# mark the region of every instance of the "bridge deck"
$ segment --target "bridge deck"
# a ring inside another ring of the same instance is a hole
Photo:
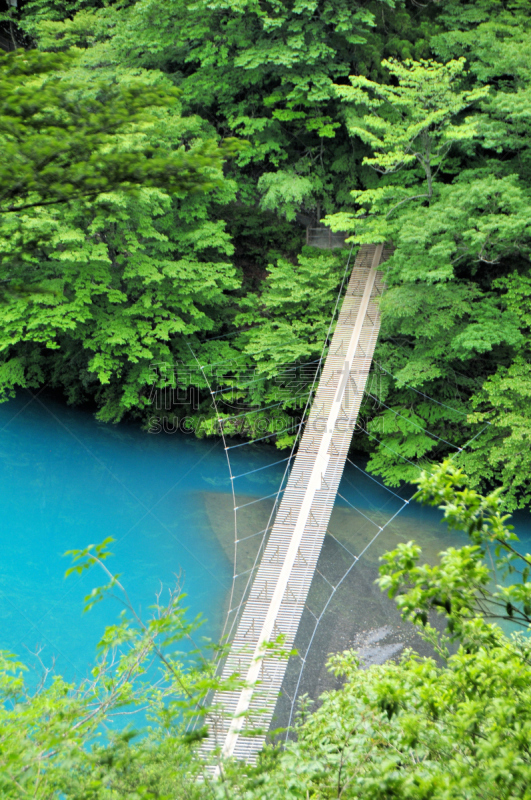
[[[214,697],[213,710],[208,719],[209,736],[202,744],[203,756],[219,747],[224,757],[232,756],[253,763],[264,743],[265,736],[245,736],[246,728],[269,730],[288,661],[266,646],[281,634],[285,635],[284,650],[292,648],[328,525],[362,399],[380,326],[378,298],[382,290],[382,277],[377,268],[391,254],[381,246],[362,246],[356,260],[314,400],[286,488],[265,550],[246,603],[223,670],[224,678],[238,672],[249,686],[241,691],[219,692]]]

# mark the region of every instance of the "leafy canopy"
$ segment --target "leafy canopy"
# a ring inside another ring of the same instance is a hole
[[[333,227],[350,231],[355,242],[393,241],[394,253],[386,266],[387,291],[382,300],[383,325],[375,359],[383,369],[377,398],[365,403],[365,447],[371,451],[369,466],[393,484],[412,477],[415,470],[404,459],[435,462],[462,447],[458,460],[479,488],[503,483],[508,506],[525,505],[531,497],[526,453],[530,427],[526,403],[526,371],[529,358],[529,324],[519,307],[526,307],[525,295],[530,271],[531,238],[528,210],[531,200],[528,104],[531,75],[522,54],[531,52],[530,7],[487,0],[478,4],[447,2],[437,19],[441,27],[430,42],[437,60],[386,61],[392,84],[353,74],[350,86],[338,85],[354,138],[371,149],[363,158],[374,179],[364,187],[353,187],[352,195],[359,207],[355,214],[345,211],[327,217]],[[431,432],[421,436],[419,426]],[[464,446],[470,439],[472,452]]]
[[[373,189],[353,190],[352,194],[361,208],[356,215],[362,219],[370,214],[369,222],[356,223],[356,241],[363,242],[394,240],[395,226],[385,224],[396,209],[413,200],[431,201],[434,191],[434,180],[455,143],[473,139],[477,134],[477,121],[473,115],[462,117],[461,112],[489,95],[489,87],[459,90],[465,78],[465,58],[442,64],[430,61],[400,63],[394,60],[382,62],[389,72],[392,83],[388,85],[374,82],[362,76],[350,76],[351,86],[336,86],[339,96],[357,108],[347,116],[350,133],[368,144],[374,154],[364,158],[363,162],[384,176],[394,176]],[[334,215],[329,218],[335,227],[345,222],[345,217]]]
[[[183,147],[157,148],[146,139],[145,132],[154,121],[153,110],[157,108],[167,115],[175,107],[179,92],[162,80],[148,87],[145,82],[113,82],[109,85],[97,79],[85,83],[70,77],[76,55],[72,52],[61,54],[16,51],[0,55],[0,140],[2,145],[0,160],[0,213],[20,211],[32,207],[66,202],[73,199],[90,198],[117,188],[130,189],[140,185],[164,188],[171,193],[204,190],[213,187],[212,171],[219,171],[224,155],[235,148],[232,143],[220,148],[211,140],[203,141],[187,152]],[[129,146],[118,146],[129,136]]]
[[[382,300],[383,325],[376,353],[379,375],[363,409],[364,424],[353,446],[370,454],[369,467],[394,485],[414,475],[416,463],[436,462],[473,440],[458,458],[478,488],[503,483],[508,505],[526,504],[531,496],[528,462],[530,431],[527,377],[530,329],[506,282],[512,275],[520,298],[527,292],[531,246],[529,215],[531,150],[529,133],[531,16],[528,2],[449,0],[419,5],[373,1],[359,5],[337,0],[280,3],[140,2],[105,5],[89,0],[33,0],[17,11],[17,22],[48,59],[76,49],[76,61],[35,78],[39,86],[64,87],[64,98],[103,113],[96,102],[142,88],[144,96],[170,94],[169,101],[138,111],[94,153],[134,172],[138,153],[151,152],[145,168],[163,158],[174,163],[228,137],[245,136],[251,144],[225,163],[191,170],[190,177],[214,186],[209,193],[175,194],[157,168],[154,186],[147,180],[133,198],[117,191],[48,206],[49,215],[26,210],[5,214],[0,232],[2,280],[12,300],[2,310],[0,385],[7,396],[17,385],[62,387],[70,401],[90,400],[104,419],[116,420],[130,413],[149,423],[154,365],[162,363],[155,388],[198,397],[208,432],[217,430],[206,384],[193,372],[189,344],[203,365],[224,363],[228,370],[215,376],[226,417],[251,409],[270,433],[298,422],[301,408],[278,383],[281,372],[318,359],[342,269],[338,256],[304,252],[304,228],[325,216],[360,242],[392,240],[396,250],[387,265],[387,290]],[[39,322],[28,324],[19,301],[42,280],[51,289],[31,306]],[[186,405],[174,403],[171,423],[190,414]],[[88,176],[100,187],[101,173],[90,167]],[[92,285],[83,276],[83,269],[97,277]],[[39,201],[38,191],[20,203]]]

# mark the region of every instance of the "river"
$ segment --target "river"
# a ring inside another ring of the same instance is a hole
[[[146,615],[160,590],[163,596],[179,579],[186,594],[190,617],[201,613],[207,621],[202,632],[215,640],[220,635],[233,575],[233,503],[225,455],[221,441],[177,434],[148,434],[132,423],[113,425],[97,422],[91,411],[69,407],[48,396],[21,392],[16,398],[0,405],[0,438],[2,502],[0,593],[0,648],[15,653],[37,672],[54,663],[56,672],[71,680],[85,677],[105,626],[116,621],[120,608],[111,597],[83,615],[83,598],[105,578],[93,571],[65,579],[64,574],[70,563],[64,552],[114,537],[109,569],[120,574],[136,609]],[[300,661],[292,664],[285,686],[293,693],[297,686],[315,696],[330,684],[324,665],[327,652],[356,645],[370,664],[397,653],[406,645],[419,645],[413,631],[401,623],[391,602],[374,587],[380,554],[402,540],[417,539],[430,559],[446,546],[464,542],[460,535],[448,533],[437,510],[410,504],[386,527],[344,579],[353,561],[403,503],[357,468],[347,464],[340,491],[347,501],[337,500],[326,541],[303,619],[297,645],[303,654],[311,640],[313,649],[300,682]],[[286,465],[279,464],[236,480],[238,506],[276,492]],[[234,476],[276,463],[283,456],[273,446],[251,445],[230,450]],[[244,538],[264,528],[271,506],[271,499],[249,505],[238,514],[238,538]],[[261,537],[254,537],[239,545],[238,573],[251,566]],[[516,517],[516,530],[527,542],[531,537],[531,515],[521,511]],[[332,591],[342,581],[314,635],[315,625]],[[397,493],[407,498],[409,486]]]

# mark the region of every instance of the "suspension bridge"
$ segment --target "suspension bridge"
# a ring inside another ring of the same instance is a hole
[[[392,252],[383,245],[362,246],[356,259],[314,399],[280,505],[225,662],[221,678],[228,679],[236,673],[246,682],[243,689],[216,692],[208,719],[209,735],[202,743],[202,755],[220,751],[222,758],[232,757],[253,763],[263,746],[271,723],[287,665],[285,653],[292,649],[332,511],[364,392],[380,327],[379,298],[383,289],[382,274],[378,268]],[[283,647],[274,646],[279,637]]]

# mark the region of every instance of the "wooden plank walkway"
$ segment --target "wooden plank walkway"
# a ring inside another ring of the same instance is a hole
[[[380,326],[380,318],[377,300],[382,291],[382,276],[377,268],[392,253],[382,245],[362,247],[358,253],[315,397],[276,519],[236,631],[223,671],[224,679],[237,672],[247,683],[242,691],[216,693],[208,720],[209,736],[202,743],[201,750],[203,757],[220,747],[222,757],[233,757],[253,763],[265,740],[265,736],[245,736],[246,729],[269,730],[288,661],[266,647],[282,633],[285,637],[284,648],[289,652],[292,648],[328,525],[362,399]]]

